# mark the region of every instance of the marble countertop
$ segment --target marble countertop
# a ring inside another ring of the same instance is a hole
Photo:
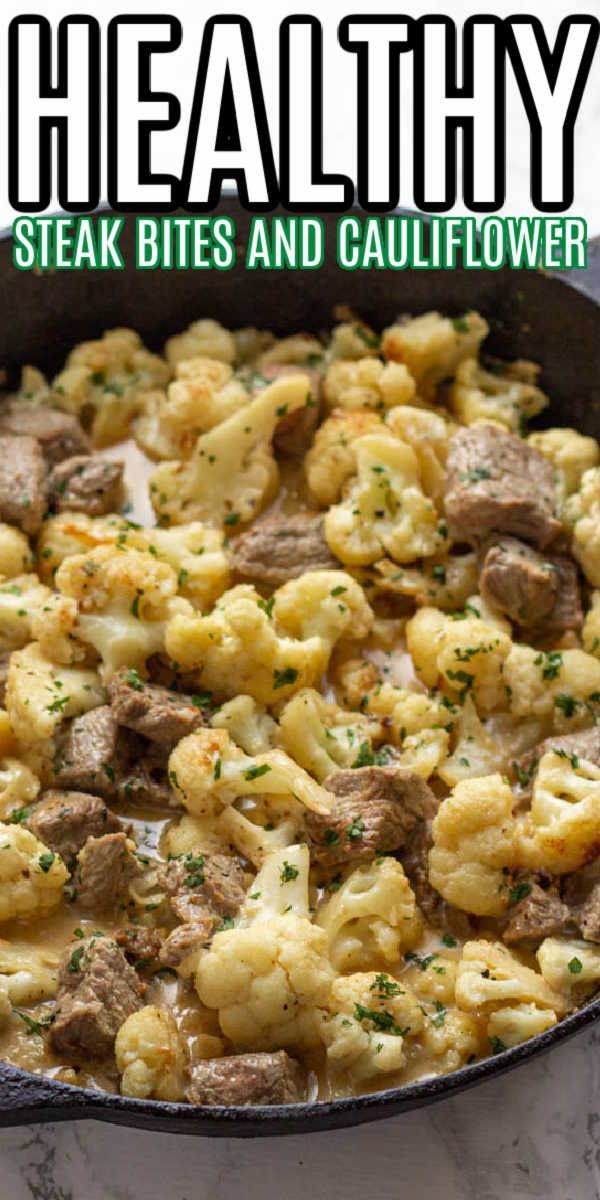
[[[333,1200],[356,1200],[365,1196],[385,1200],[597,1200],[600,1196],[600,1104],[597,1097],[600,1031],[591,1030],[515,1072],[427,1109],[356,1129],[269,1140],[211,1140],[141,1132],[87,1121],[0,1131],[0,1197],[5,1200],[197,1200],[304,1200],[308,1194]]]

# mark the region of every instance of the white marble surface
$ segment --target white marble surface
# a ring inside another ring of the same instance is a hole
[[[8,1130],[0,1133],[0,1200],[164,1200],[304,1200],[308,1195],[329,1200],[502,1200],[596,1200],[600,1195],[599,1033],[592,1031],[506,1076],[430,1108],[361,1128],[322,1134],[256,1141],[210,1140],[142,1132],[87,1122]]]

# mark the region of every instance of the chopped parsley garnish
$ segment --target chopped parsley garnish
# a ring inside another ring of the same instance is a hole
[[[457,941],[452,935],[448,933],[444,933],[442,936],[442,943],[448,948],[453,948],[457,946]]]
[[[224,526],[232,526],[236,524],[240,521],[241,517],[239,512],[232,512],[225,517],[224,522]]]
[[[135,668],[129,668],[125,674],[125,682],[135,690],[139,691],[143,690],[144,684],[138,672]]]
[[[500,1038],[496,1036],[491,1036],[489,1040],[493,1053],[498,1053],[506,1049],[506,1045]]]
[[[365,828],[365,822],[358,816],[356,816],[346,831],[348,840],[353,841],[363,840],[362,839]]]
[[[40,867],[43,873],[48,873],[50,870],[55,860],[55,855],[53,851],[50,851],[43,853],[39,856],[38,861]]]
[[[581,973],[583,965],[580,959],[574,956],[568,963],[568,969],[571,974],[577,974]]]
[[[395,1023],[393,1015],[387,1010],[377,1010],[369,1009],[360,1003],[356,1003],[354,1009],[354,1017],[357,1022],[368,1021],[372,1024],[373,1028],[383,1032],[387,1032],[395,1036],[403,1037],[410,1031],[410,1026],[402,1029]]]
[[[519,902],[531,893],[532,888],[531,884],[525,881],[520,881],[513,887],[509,889],[508,896],[509,903],[511,906],[516,904]]]
[[[250,781],[261,777],[270,771],[271,767],[267,764],[264,764],[249,768],[242,773],[245,780]]]
[[[460,333],[465,333],[469,332],[469,324],[466,316],[463,315],[452,318],[452,323],[454,330]]]
[[[213,778],[216,780],[220,779],[221,776],[222,762],[220,757],[215,760],[213,771]]]
[[[79,946],[71,954],[68,964],[68,970],[74,974],[80,970],[81,961],[85,953],[85,946]]]
[[[340,839],[337,831],[332,829],[326,829],[323,836],[326,844],[332,846],[338,844]]]
[[[579,702],[573,697],[564,693],[560,693],[555,697],[554,702],[555,706],[561,711],[566,718],[573,717]]]
[[[49,1014],[40,1021],[35,1020],[27,1013],[15,1007],[14,1006],[13,1011],[24,1023],[28,1034],[41,1036],[43,1031],[51,1025],[55,1019],[56,1013]]]
[[[281,670],[274,669],[274,689],[276,690],[280,688],[294,683],[298,677],[299,672],[296,668],[288,667]]]
[[[280,871],[280,881],[281,885],[288,883],[296,879],[299,874],[299,870],[291,864],[284,860],[283,865]]]
[[[196,707],[201,709],[211,705],[212,701],[212,693],[208,691],[200,693],[191,696],[192,704]]]
[[[385,996],[404,995],[404,991],[396,981],[391,979],[387,973],[378,973],[375,978],[374,982],[370,986],[370,991],[376,992],[381,996]]]

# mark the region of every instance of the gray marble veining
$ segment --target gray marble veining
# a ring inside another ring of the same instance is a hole
[[[600,1200],[600,1103],[598,1099],[600,1032],[591,1031],[521,1069],[433,1107],[376,1124],[326,1134],[253,1141],[214,1141],[142,1132],[88,1122],[4,1131],[0,1133],[0,1200],[184,1200],[305,1200],[308,1195],[335,1200],[354,1200],[367,1196],[383,1200]]]

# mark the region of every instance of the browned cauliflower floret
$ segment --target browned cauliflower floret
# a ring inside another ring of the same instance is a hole
[[[475,358],[468,358],[457,367],[455,379],[450,389],[450,402],[453,410],[463,424],[470,425],[479,421],[492,421],[516,433],[522,430],[525,422],[542,411],[549,404],[548,397],[534,384],[539,370],[532,363],[507,364],[504,370],[486,371]]]
[[[439,383],[453,377],[460,363],[467,359],[476,357],[481,343],[489,331],[488,323],[475,311],[454,319],[443,316],[436,312],[430,312],[385,329],[382,338],[382,352],[385,359],[405,363],[416,382],[419,393],[425,399],[433,398]]]
[[[123,1095],[144,1099],[176,1101],[184,1098],[186,1078],[184,1047],[174,1018],[168,1010],[154,1005],[147,1005],[130,1015],[118,1031],[115,1046],[116,1065],[121,1075],[121,1091]]]
[[[60,904],[63,893],[63,886],[68,877],[67,869],[59,856],[52,852],[30,832],[17,824],[0,824],[0,921],[35,919],[44,915]]]
[[[320,908],[316,920],[328,934],[330,958],[337,971],[344,972],[386,968],[397,962],[400,952],[413,946],[418,939],[422,926],[414,895],[400,863],[390,857],[383,857],[355,868],[341,885]]]
[[[515,860],[515,824],[513,816],[513,796],[510,788],[499,775],[491,775],[461,781],[441,804],[433,823],[433,846],[429,854],[429,880],[433,887],[451,904],[479,916],[492,916],[501,914],[507,906],[510,880],[509,871]]]
[[[171,337],[165,344],[165,357],[174,370],[181,362],[201,356],[229,364],[233,363],[236,356],[236,348],[234,336],[217,321],[210,319],[201,319],[194,322],[184,331]]]
[[[373,739],[382,739],[383,733],[380,722],[364,714],[346,711],[334,703],[326,701],[315,689],[304,689],[288,702],[280,715],[279,722],[285,748],[294,760],[321,782],[332,772],[354,766],[364,745],[370,750]]]
[[[98,676],[94,671],[60,666],[43,655],[38,644],[31,643],[12,654],[9,668],[6,697],[6,705],[12,727],[21,748],[34,747],[44,755],[52,755],[52,739],[64,720],[77,716],[102,703],[104,695]]]
[[[205,356],[179,361],[175,371],[175,378],[164,391],[156,390],[145,393],[140,398],[141,414],[135,425],[135,437],[141,448],[153,459],[188,459],[193,452],[198,437],[235,413],[250,401],[249,393],[242,383],[234,377],[232,368],[227,364]]]
[[[356,457],[354,442],[368,434],[380,434],[383,428],[380,416],[370,411],[337,412],[324,421],[317,431],[313,445],[305,457],[305,470],[310,491],[317,502],[323,506],[333,504],[339,499],[345,482],[356,473]]]
[[[600,768],[593,763],[565,753],[550,751],[541,758],[535,779],[530,811],[519,825],[518,848],[519,862],[533,869],[544,869],[557,874],[569,873],[596,857],[600,840]]]
[[[379,1080],[383,1077],[401,1071],[406,1061],[406,1038],[416,1039],[424,1028],[425,1020],[417,999],[409,988],[386,974],[370,972],[353,974],[334,980],[329,1000],[329,1015],[321,1030],[321,1036],[326,1046],[328,1064],[336,1073],[340,1073],[356,1084]]]
[[[325,401],[328,407],[351,411],[368,409],[383,412],[397,405],[411,404],[416,390],[414,381],[405,365],[396,363],[383,364],[379,358],[365,357],[358,360],[335,359],[326,371],[323,388]]]

